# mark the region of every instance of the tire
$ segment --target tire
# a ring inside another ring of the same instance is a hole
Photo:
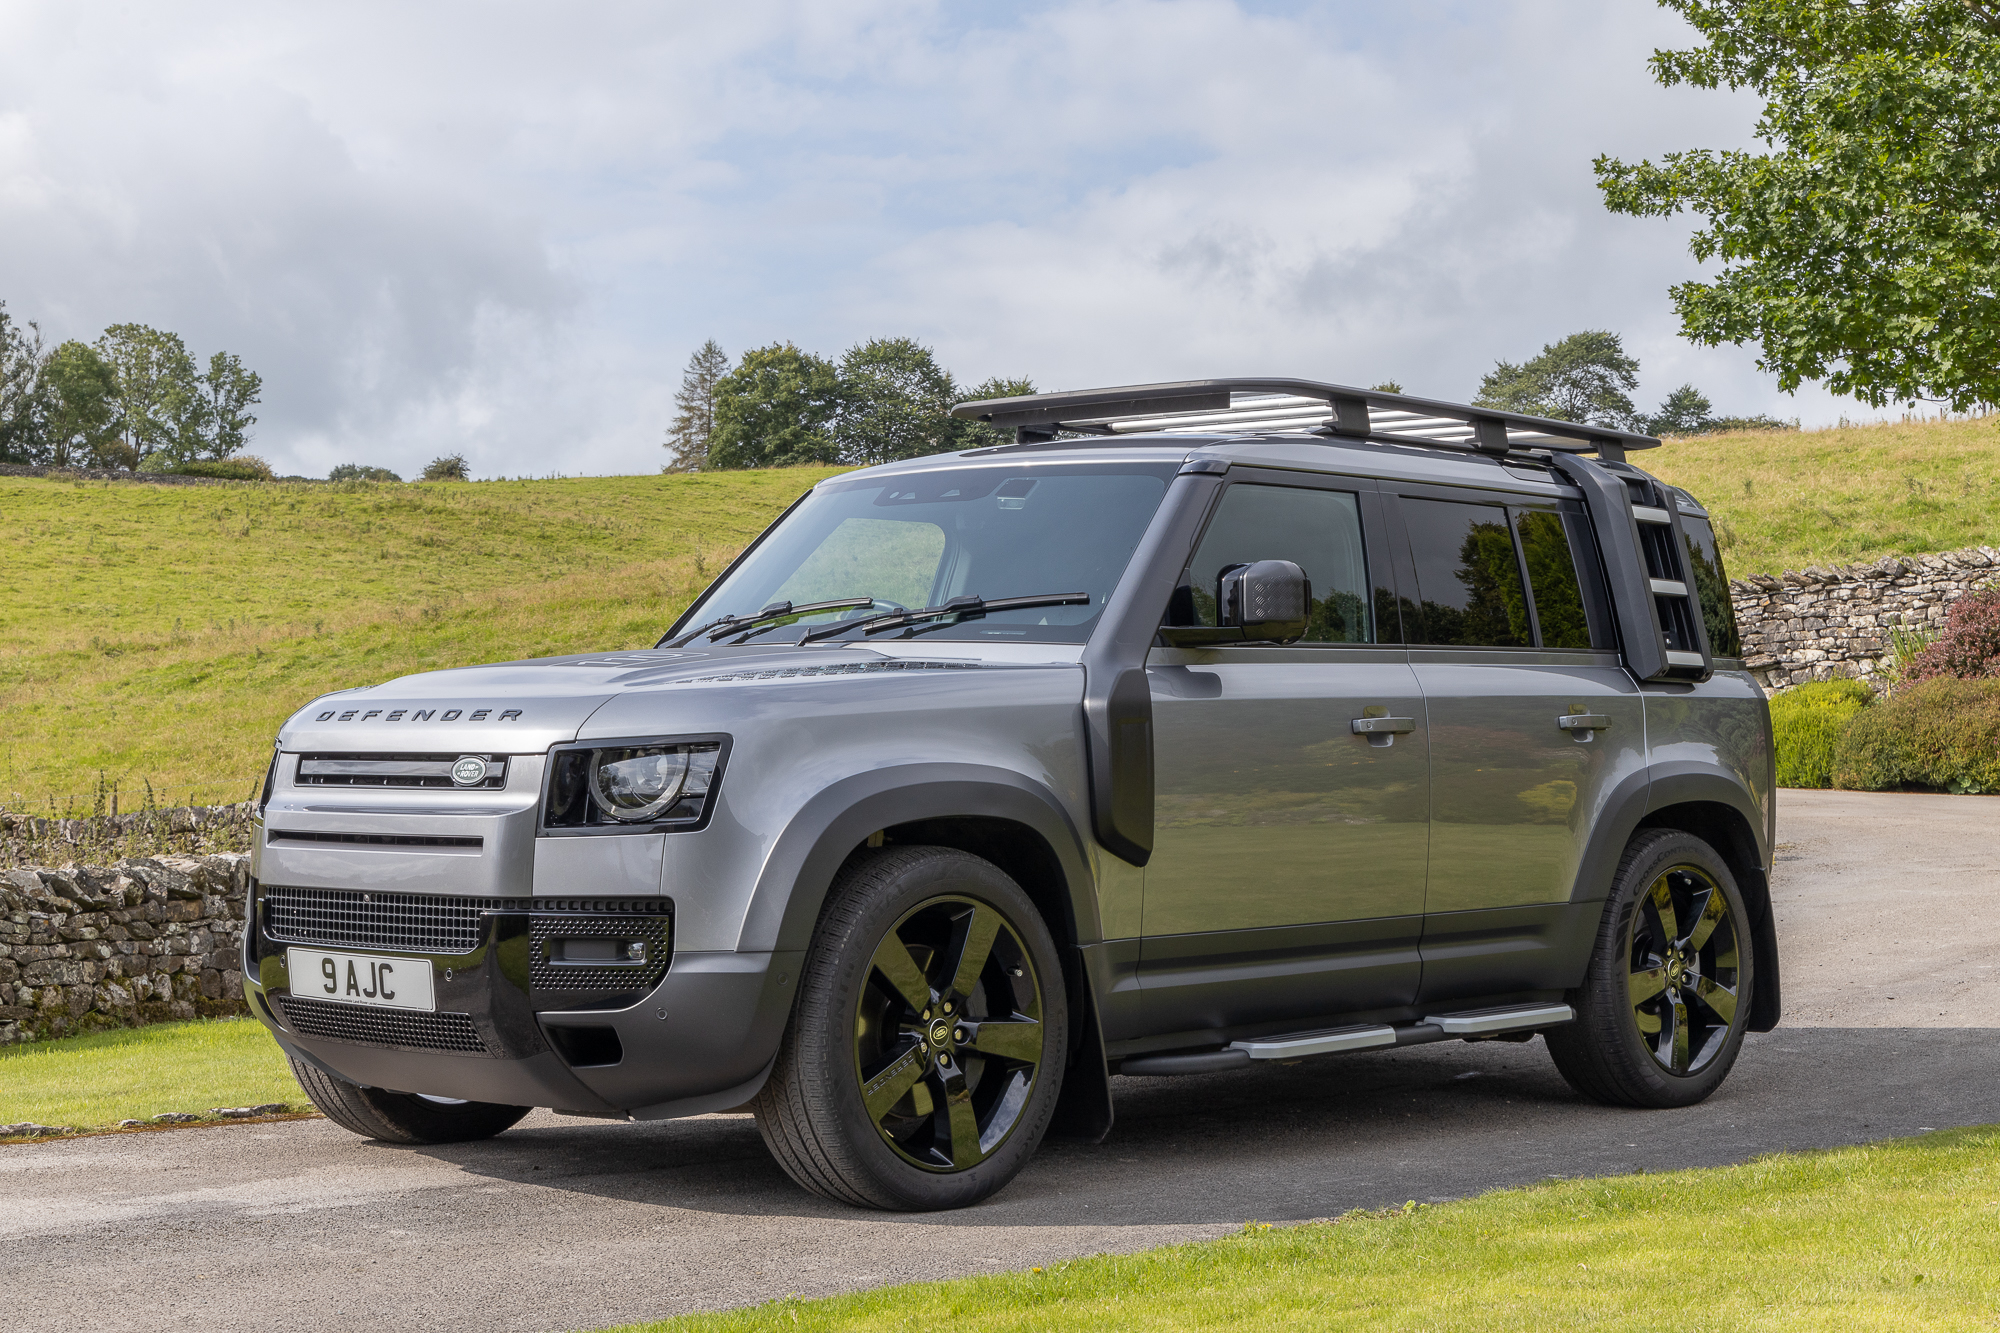
[[[447,1103],[412,1094],[365,1088],[337,1080],[312,1066],[293,1058],[291,1064],[295,1077],[310,1100],[329,1120],[363,1137],[401,1144],[435,1144],[472,1141],[493,1137],[517,1123],[532,1108],[475,1102]]]
[[[795,1005],[770,1078],[752,1104],[760,1132],[775,1158],[798,1183],[820,1196],[856,1206],[908,1211],[962,1208],[989,1196],[1012,1180],[1040,1144],[1056,1105],[1070,1036],[1060,958],[1044,921],[1020,886],[991,863],[952,848],[908,847],[862,853],[835,880],[804,963]]]
[[[1643,832],[1630,843],[1616,873],[1584,984],[1571,998],[1577,1021],[1544,1034],[1559,1073],[1581,1094],[1605,1105],[1645,1108],[1684,1107],[1704,1100],[1723,1082],[1740,1051],[1752,1007],[1754,964],[1749,918],[1738,887],[1725,861],[1703,840],[1675,829]]]

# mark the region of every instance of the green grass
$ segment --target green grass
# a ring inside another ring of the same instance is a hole
[[[715,474],[427,485],[173,487],[0,478],[0,792],[0,803],[33,813],[91,802],[102,779],[118,786],[122,805],[179,804],[242,799],[261,777],[272,735],[284,717],[315,695],[420,670],[570,652],[649,646],[701,587],[787,504],[833,468]]]
[[[896,1287],[818,1301],[787,1301],[630,1327],[653,1333],[726,1333],[744,1330],[1092,1330],[1283,1329],[1536,1331],[1549,1330],[1990,1330],[2000,1323],[2000,1128],[1985,1127],[1834,1151],[1776,1155],[1729,1168],[1561,1182],[1491,1193],[1466,1201],[1279,1229],[1252,1224],[1233,1237],[1121,1257],[1097,1256],[1026,1272]]]
[[[206,1116],[214,1108],[284,1103],[294,1110],[311,1109],[277,1044],[262,1025],[246,1017],[165,1024],[0,1048],[0,1125],[25,1122],[93,1130],[170,1111]]]
[[[1970,420],[1914,422],[1802,432],[1755,432],[1668,441],[1662,448],[1633,455],[1633,462],[1696,495],[1720,520],[1725,562],[1732,578],[1823,565],[1872,561],[1885,556],[1942,551],[2000,542],[2000,415]]]

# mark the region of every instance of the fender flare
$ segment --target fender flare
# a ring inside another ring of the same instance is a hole
[[[1007,820],[1037,832],[1055,854],[1065,882],[1061,887],[1074,945],[1097,943],[1101,938],[1093,877],[1081,835],[1063,806],[1045,785],[1009,769],[953,763],[920,763],[872,770],[850,776],[823,789],[799,809],[766,855],[736,947],[740,951],[807,949],[827,893],[842,864],[873,832],[917,820],[973,817]]]

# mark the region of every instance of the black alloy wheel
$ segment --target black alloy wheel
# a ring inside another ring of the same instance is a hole
[[[1737,1017],[1741,976],[1740,931],[1728,898],[1717,883],[1697,865],[1683,864],[1667,868],[1649,886],[1631,919],[1628,989],[1636,1025],[1661,1069],[1681,1078],[1698,1073],[1719,1058]]]
[[[769,1079],[752,1103],[766,1145],[794,1180],[825,1197],[864,1207],[927,1210],[967,1206],[1005,1186],[1037,1148],[1053,1114],[1069,1046],[1066,996],[1058,953],[1046,923],[1027,893],[992,863],[953,848],[915,846],[866,851],[855,856],[833,885],[805,960],[793,1011]]]
[[[1754,960],[1747,910],[1727,862],[1703,840],[1680,830],[1648,830],[1633,838],[1614,877],[1586,979],[1571,996],[1577,1021],[1545,1032],[1545,1040],[1559,1071],[1578,1092],[1607,1105],[1659,1108],[1685,1106],[1705,1099],[1724,1080],[1741,1050],[1754,994]]]
[[[855,1072],[869,1118],[888,1145],[905,1160],[929,1171],[960,1171],[987,1161],[1018,1125],[1031,1097],[1042,1058],[1042,986],[1032,957],[1011,924],[993,906],[956,894],[934,898],[907,912],[878,945],[856,1009]]]

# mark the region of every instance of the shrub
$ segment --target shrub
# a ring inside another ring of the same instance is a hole
[[[1940,676],[1907,687],[1855,716],[1840,743],[1833,767],[1833,785],[1846,789],[1887,790],[1917,787],[1963,794],[2000,793],[2000,679],[1964,680]]]
[[[198,459],[176,464],[165,470],[176,474],[246,481],[273,481],[274,475],[269,463],[261,458],[249,455],[238,455],[222,459]]]
[[[470,481],[469,465],[464,455],[460,453],[435,458],[424,469],[421,479],[425,481]]]
[[[1988,588],[1964,595],[1950,606],[1943,630],[1930,643],[1911,657],[1902,674],[1903,681],[1914,682],[1945,677],[1969,680],[2000,676],[2000,589]]]
[[[1781,787],[1825,788],[1831,785],[1835,757],[1842,740],[1854,718],[1874,702],[1874,692],[1866,683],[1856,680],[1833,680],[1803,684],[1777,694],[1770,702],[1776,757],[1776,780]]]
[[[386,468],[355,463],[345,463],[335,466],[329,473],[328,480],[332,482],[355,481],[382,482],[401,482],[402,478],[396,473]]]

